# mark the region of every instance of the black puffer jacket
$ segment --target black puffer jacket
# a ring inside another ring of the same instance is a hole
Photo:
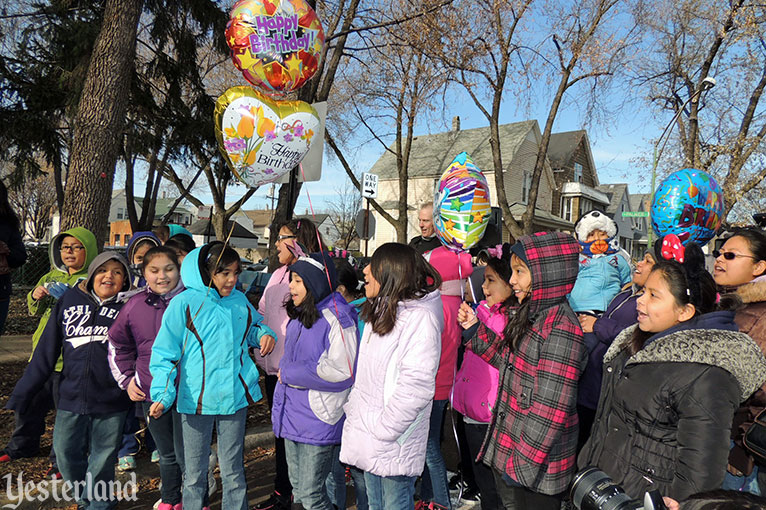
[[[601,396],[592,434],[578,458],[579,467],[597,466],[622,486],[632,498],[642,498],[645,491],[657,489],[664,495],[680,500],[692,494],[721,487],[726,469],[732,416],[738,405],[766,380],[766,360],[753,339],[737,331],[733,312],[713,312],[688,321],[651,337],[642,350],[631,357],[626,348],[637,326],[629,327],[620,334],[605,355]]]

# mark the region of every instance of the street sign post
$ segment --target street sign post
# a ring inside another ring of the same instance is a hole
[[[626,211],[622,212],[622,218],[646,217],[649,217],[649,212],[645,211]]]
[[[362,197],[368,199],[372,199],[377,198],[378,184],[378,175],[370,173],[362,173],[361,189],[361,193]]]
[[[367,207],[358,213],[355,222],[356,232],[360,239],[365,241],[365,257],[368,257],[368,245],[369,239],[373,237],[376,227],[376,221],[374,215],[371,214],[369,207],[369,199],[367,202]]]

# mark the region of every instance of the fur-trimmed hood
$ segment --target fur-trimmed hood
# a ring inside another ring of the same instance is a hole
[[[735,292],[742,300],[744,304],[749,304],[762,302],[766,302],[766,279],[763,280],[759,278],[751,282],[738,287]]]
[[[746,334],[724,329],[695,329],[691,328],[677,331],[657,338],[627,360],[626,365],[644,363],[665,362],[696,363],[714,366],[724,369],[735,377],[741,390],[741,396],[743,400],[748,397],[766,381],[766,359],[757,344]],[[616,357],[628,344],[638,325],[633,325],[620,333],[605,354],[603,362],[607,363]]]

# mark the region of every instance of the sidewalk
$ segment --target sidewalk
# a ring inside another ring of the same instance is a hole
[[[32,335],[8,335],[0,337],[0,363],[15,361],[27,361],[31,355]]]

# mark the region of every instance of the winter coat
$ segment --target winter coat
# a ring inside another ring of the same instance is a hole
[[[309,329],[296,319],[291,320],[287,327],[284,354],[280,363],[281,379],[275,390],[271,417],[275,436],[298,442],[322,446],[340,444],[343,422],[343,407],[353,382],[352,371],[355,364],[358,344],[355,310],[348,304],[339,293],[335,292],[321,301],[317,306],[321,318]]]
[[[410,246],[419,254],[424,254],[429,251],[433,250],[442,246],[441,241],[440,243],[438,236],[434,235],[429,238],[425,238],[422,236],[416,236],[412,238],[408,244]]]
[[[605,311],[611,300],[621,291],[622,287],[631,281],[631,269],[629,263],[619,253],[608,255],[597,255],[590,257],[580,254],[579,259],[579,269],[576,282],[569,298],[569,303],[575,312],[590,311]]]
[[[99,254],[92,262],[92,269],[87,280],[68,290],[54,305],[50,314],[52,318],[45,328],[24,374],[17,384],[5,408],[23,412],[52,374],[59,356],[63,356],[63,367],[59,383],[58,409],[80,414],[104,414],[128,410],[130,403],[126,393],[119,387],[112,376],[108,362],[107,331],[117,317],[124,303],[121,294],[102,301],[88,287],[92,281],[96,269],[108,260],[117,260],[125,266],[125,288],[129,287],[129,269],[123,257],[113,252]]]
[[[33,289],[27,295],[27,302],[29,314],[33,316],[41,316],[38,326],[32,337],[32,349],[33,353],[47,324],[56,300],[51,296],[45,296],[39,300],[34,300],[32,296],[34,289],[47,283],[60,282],[72,286],[87,276],[89,265],[98,254],[98,250],[95,236],[88,230],[82,227],[76,227],[60,233],[53,238],[49,246],[49,258],[53,269],[41,277]],[[82,268],[70,275],[67,268],[62,261],[60,252],[61,240],[67,236],[72,236],[79,240],[85,248],[86,258]],[[55,370],[60,372],[62,368],[62,360],[58,359]]]
[[[147,287],[128,299],[119,316],[109,330],[109,362],[112,373],[119,386],[126,391],[131,379],[135,379],[137,386],[146,396],[145,400],[150,401],[149,394],[152,379],[149,367],[154,342],[161,325],[162,318],[170,300],[184,289],[180,280],[175,289],[163,295],[157,294]]]
[[[497,396],[499,379],[499,370],[488,363],[467,346],[464,355],[462,364],[456,376],[456,380],[450,400],[453,408],[463,415],[473,420],[485,423],[490,423]],[[489,328],[497,335],[502,335],[507,321],[505,309],[500,302],[491,307],[487,306],[486,301],[482,301],[476,311],[479,322],[479,328]]]
[[[445,400],[449,398],[455,377],[458,351],[463,330],[457,321],[457,313],[462,302],[466,280],[472,274],[471,255],[466,252],[458,254],[445,247],[441,246],[423,255],[442,277],[442,284],[440,290],[443,305],[444,329],[442,333],[441,346],[442,350],[436,380],[434,400]]]
[[[9,249],[9,253],[5,254],[0,254],[0,300],[9,299],[12,291],[10,270],[17,268],[25,263],[27,256],[26,250],[22,240],[21,232],[16,226],[8,223],[0,223],[0,241],[4,242]]]
[[[601,387],[603,367],[603,357],[612,342],[621,331],[637,322],[636,302],[639,296],[637,287],[633,286],[621,292],[611,301],[602,316],[596,320],[593,326],[593,332],[583,335],[589,355],[588,364],[579,382],[578,397],[578,404],[592,410],[597,408]]]
[[[262,324],[262,316],[252,307],[243,293],[234,289],[229,296],[222,297],[212,285],[208,287],[201,273],[201,267],[211,247],[212,243],[193,250],[185,257],[181,269],[181,277],[186,289],[169,302],[152,350],[150,369],[152,380],[150,392],[152,402],[161,402],[167,411],[175,401],[178,412],[186,414],[219,415],[230,415],[262,397],[258,382],[258,371],[248,353],[248,346],[260,347],[260,339],[265,335],[276,336],[271,329]]]
[[[425,463],[425,455],[436,376],[441,351],[440,346],[443,318],[441,296],[437,290],[422,298],[400,302],[397,309],[396,322],[392,331],[382,336],[374,332],[370,323],[366,327],[360,345],[355,383],[344,408],[346,419],[343,429],[340,457],[341,461],[378,476],[421,476]]]
[[[631,356],[627,347],[638,325],[634,325],[620,333],[605,355],[601,396],[592,432],[578,459],[579,467],[598,466],[633,498],[642,498],[645,491],[657,489],[661,494],[681,501],[692,494],[720,488],[726,469],[732,416],[740,403],[766,380],[766,361],[754,341],[736,329],[733,312],[711,312],[652,336],[641,350]]]
[[[485,328],[472,341],[472,349],[500,370],[499,392],[491,423],[478,457],[487,465],[508,476],[516,482],[536,492],[551,495],[560,494],[567,488],[575,472],[575,457],[578,434],[578,420],[576,408],[577,384],[587,360],[587,352],[583,343],[579,321],[565,299],[576,281],[579,245],[571,236],[561,233],[543,233],[523,237],[519,240],[524,246],[532,279],[531,295],[528,299],[529,325],[512,354],[502,337]]]
[[[750,336],[759,346],[766,355],[766,279],[760,277],[753,281],[739,287],[736,292],[742,300],[745,306],[737,312],[735,319],[740,331]],[[745,432],[753,422],[757,414],[766,408],[766,392],[763,388],[759,388],[743,403],[741,404],[734,417],[731,436],[735,443],[730,453],[729,464],[747,475],[751,474],[754,464],[753,457],[749,454],[742,441]]]
[[[274,271],[265,288],[257,309],[263,316],[263,323],[276,333],[277,342],[272,352],[264,358],[257,350],[254,355],[256,364],[269,375],[277,375],[279,364],[284,353],[286,328],[289,321],[284,303],[290,294],[289,290],[290,274],[288,266],[284,265]]]

